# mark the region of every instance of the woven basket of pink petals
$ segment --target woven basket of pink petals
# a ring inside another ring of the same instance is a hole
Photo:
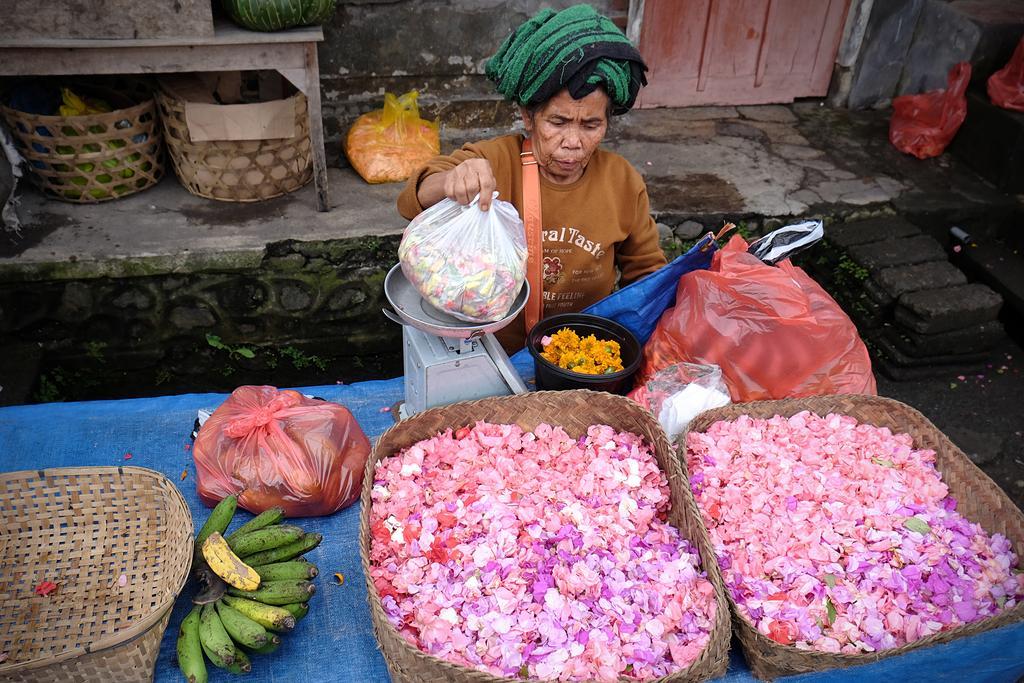
[[[761,679],[868,663],[1024,620],[1024,516],[1007,495],[923,415],[905,404],[881,397],[843,395],[736,404],[702,413],[692,421],[684,439],[688,477],[720,567],[740,641],[751,670]]]
[[[361,501],[360,549],[375,635],[395,682],[566,680],[702,681],[726,673],[731,621],[720,573],[676,454],[656,418],[630,399],[602,392],[570,390],[539,392],[460,403],[428,410],[401,422],[381,436],[368,462]]]

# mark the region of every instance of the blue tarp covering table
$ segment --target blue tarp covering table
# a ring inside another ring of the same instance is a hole
[[[191,394],[156,398],[19,406],[0,409],[0,471],[10,471],[82,466],[141,466],[161,472],[179,486],[196,520],[203,522],[210,511],[200,503],[196,490],[190,436],[198,410],[217,407],[227,396],[223,394]],[[321,570],[309,615],[290,633],[284,635],[282,646],[272,654],[253,657],[253,671],[244,679],[253,683],[296,682],[376,683],[389,681],[386,666],[374,640],[358,548],[359,504],[330,516],[297,521],[305,529],[323,534],[325,542],[307,555]],[[871,681],[875,680],[1013,682],[1024,674],[1024,625],[1020,623],[947,644],[933,647],[865,666],[785,679],[792,681]],[[705,240],[667,267],[591,307],[588,311],[616,319],[645,342],[662,311],[673,303],[676,279],[686,271],[707,267],[712,251]],[[373,442],[394,423],[390,408],[404,397],[403,379],[300,388],[304,393],[340,403],[351,410],[366,434]],[[162,642],[155,673],[156,683],[169,683],[182,680],[176,664],[175,643],[178,625],[190,607],[185,595],[178,602]],[[754,681],[735,641],[728,671],[721,681]],[[532,360],[523,351],[512,360],[524,378],[533,378]],[[233,675],[210,666],[210,682],[237,680]],[[332,581],[335,572],[346,577],[342,586]],[[252,516],[242,510],[238,516],[244,520]]]
[[[131,465],[156,469],[178,484],[196,520],[204,521],[208,512],[196,495],[190,433],[198,409],[217,406],[227,396],[220,394],[192,394],[157,398],[9,407],[0,409],[0,449],[3,471],[91,465]],[[390,680],[373,636],[358,548],[358,504],[329,517],[302,519],[298,524],[324,535],[325,541],[308,556],[322,568],[309,615],[288,635],[275,653],[254,658],[253,671],[244,679],[253,683],[294,682],[370,683]],[[922,650],[865,667],[796,677],[789,680],[827,681],[924,680],[1013,682],[1024,673],[1024,624],[1018,624],[945,645]],[[392,425],[392,415],[384,410],[403,397],[401,379],[356,384],[308,387],[301,391],[347,405],[372,441]],[[178,624],[187,611],[187,600],[180,599],[162,643],[154,679],[159,683],[181,681],[175,658],[175,637]],[[752,681],[751,674],[735,647],[726,681]],[[231,674],[211,668],[211,682],[237,680]],[[331,576],[338,571],[346,577],[343,585],[335,585]],[[243,511],[238,514],[243,521],[251,516]]]

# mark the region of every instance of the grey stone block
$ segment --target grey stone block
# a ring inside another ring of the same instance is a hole
[[[982,85],[986,83],[990,75],[1004,66],[1012,54],[1021,36],[1021,30],[1024,25],[1024,3],[1019,1],[995,0],[953,0],[948,6],[970,20],[979,28],[980,36],[971,58],[972,68],[972,84]]]
[[[935,261],[898,268],[887,268],[872,274],[871,281],[879,287],[885,294],[894,299],[911,292],[961,285],[967,283],[966,275],[947,261]]]
[[[957,63],[970,60],[980,40],[981,29],[965,15],[953,8],[950,4],[936,0],[926,0],[922,6],[913,40],[907,52],[896,95],[919,93],[946,87],[949,70]]]
[[[933,334],[923,334],[903,328],[891,328],[886,331],[886,337],[894,346],[907,355],[917,357],[985,352],[992,349],[1004,339],[1005,332],[1001,323],[997,319],[979,324],[955,330]]]
[[[932,237],[923,235],[852,246],[848,250],[850,257],[857,263],[872,272],[897,266],[906,266],[933,261],[946,261],[946,255],[940,244]]]
[[[893,96],[899,83],[905,61],[924,1],[920,0],[909,0],[905,2],[875,2],[873,7],[856,67],[847,105],[853,109],[876,107],[887,103]]]
[[[948,366],[958,367],[968,365],[974,366],[989,361],[990,352],[978,352],[958,354],[942,354],[930,356],[913,356],[904,353],[884,335],[874,338],[875,344],[883,351],[890,362],[903,367]]]
[[[880,329],[891,320],[891,308],[884,307],[862,293],[860,295],[848,296],[838,296],[837,300],[841,307],[855,324],[858,329],[867,332],[873,332]]]
[[[863,282],[863,289],[866,296],[884,309],[892,306],[895,302],[896,298],[884,290],[871,279],[868,279]]]
[[[961,286],[915,292],[901,296],[895,308],[895,318],[896,322],[918,333],[929,334],[959,329],[994,320],[997,316],[1002,303],[1002,297],[985,285],[978,283],[973,283]]]
[[[885,216],[845,223],[837,223],[826,225],[825,230],[826,239],[838,246],[843,248],[885,240],[908,237],[921,234],[918,228],[904,219],[896,216]]]
[[[888,357],[877,345],[876,352],[872,357],[873,368],[887,377],[897,381],[912,381],[935,378],[946,378],[960,374],[973,374],[984,371],[985,361],[970,362],[963,360],[951,365],[936,364],[913,366],[901,365]]]
[[[675,228],[675,234],[682,239],[695,239],[703,235],[707,230],[701,223],[691,220],[686,220]]]

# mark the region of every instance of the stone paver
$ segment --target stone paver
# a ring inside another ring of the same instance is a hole
[[[947,258],[941,246],[935,239],[925,235],[918,235],[900,239],[888,240],[849,247],[849,255],[857,263],[872,272],[886,268],[898,266],[906,266],[933,261],[942,261]]]
[[[688,220],[683,222],[675,228],[675,235],[682,239],[695,239],[701,236],[705,231],[705,227],[699,222],[691,220]]]
[[[905,354],[890,341],[889,336],[883,335],[874,338],[875,343],[881,347],[890,362],[908,368],[921,368],[925,367],[966,365],[984,363],[988,358],[988,350],[977,352],[960,352],[952,354],[939,354],[920,356]]]
[[[988,351],[1004,338],[1005,334],[1002,324],[997,320],[992,320],[950,331],[931,334],[923,334],[907,329],[891,329],[886,335],[890,342],[908,356],[923,357],[940,355],[969,354]]]
[[[950,331],[995,320],[1002,303],[1002,298],[987,286],[979,283],[973,283],[962,286],[915,292],[901,296],[895,308],[895,320],[902,325],[914,331],[924,334],[929,334]]]
[[[904,219],[897,216],[882,216],[874,218],[843,223],[836,223],[826,227],[825,238],[842,248],[890,239],[904,238],[921,234],[921,230]]]
[[[890,297],[894,299],[908,293],[930,289],[937,289],[965,284],[967,280],[963,272],[947,261],[935,261],[926,263],[907,266],[899,268],[887,268],[872,274],[871,279]]]

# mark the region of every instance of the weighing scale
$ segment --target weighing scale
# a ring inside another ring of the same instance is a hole
[[[385,295],[395,312],[383,309],[384,316],[403,326],[403,348],[405,387],[405,401],[399,406],[399,417],[403,419],[431,407],[492,396],[526,393],[527,388],[493,333],[511,323],[525,306],[529,293],[529,284],[524,282],[507,315],[498,321],[483,323],[473,323],[460,320],[427,303],[405,276],[399,263],[389,271],[384,284]]]

